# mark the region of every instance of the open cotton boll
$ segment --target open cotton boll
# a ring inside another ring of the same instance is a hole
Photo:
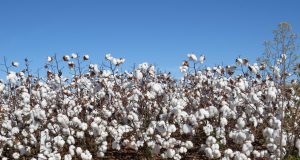
[[[81,147],[77,147],[76,149],[76,153],[79,157],[81,154],[82,152],[83,154],[83,151]]]
[[[91,153],[87,150],[86,150],[82,153],[80,154],[82,155],[80,155],[82,159],[83,160],[91,160],[92,158],[92,157]]]
[[[168,126],[168,132],[169,132],[171,133],[176,132],[176,126],[173,124],[172,124]]]
[[[19,63],[15,61],[13,61],[12,64],[13,67],[18,67],[19,65]]]
[[[212,136],[209,136],[206,140],[206,145],[211,146],[213,146],[211,145],[216,143],[216,138]]]
[[[72,155],[71,154],[68,154],[64,155],[64,160],[72,160]]]
[[[261,156],[260,152],[256,150],[255,149],[252,153],[255,159],[256,158],[260,158]]]
[[[4,92],[3,91],[5,87],[5,84],[2,83],[0,79],[0,92]]]
[[[182,127],[182,132],[185,134],[191,134],[193,132],[193,128],[189,125],[188,124],[184,124]]]
[[[216,149],[218,150],[213,150],[213,157],[216,159],[221,157],[221,153],[220,150]]]
[[[187,55],[189,59],[190,60],[196,62],[197,60],[197,59],[196,55],[191,53],[192,54],[189,54]]]
[[[19,159],[20,157],[20,153],[16,152],[14,152],[12,156],[13,156],[14,159]]]
[[[200,120],[202,120],[209,117],[209,112],[206,110],[202,108],[200,109],[198,109],[200,110],[196,112],[196,117]]]
[[[298,150],[298,156],[300,156],[300,139],[297,139],[295,145],[295,146]]]
[[[67,143],[70,145],[75,144],[75,140],[73,136],[68,136]]]
[[[267,146],[268,151],[273,152],[275,152],[277,148],[277,145],[272,143],[268,143]]]
[[[58,114],[57,119],[58,122],[64,127],[68,127],[69,119],[69,117],[65,115],[62,114]]]
[[[55,138],[54,136],[54,144],[60,147],[61,149],[63,147],[65,143],[64,139],[60,136],[56,136]]]
[[[15,72],[9,71],[9,73],[7,75],[7,81],[8,79],[11,83],[15,84],[17,80],[17,76]]]
[[[228,123],[227,119],[223,117],[221,117],[220,120],[220,125],[221,127],[225,127]]]
[[[211,118],[219,114],[219,113],[218,109],[214,106],[209,106],[208,109],[209,114],[209,118]]]
[[[245,127],[246,123],[244,119],[240,117],[241,118],[238,118],[236,126],[238,129],[243,129]]]
[[[87,123],[80,123],[82,124],[78,127],[83,131],[87,130],[88,126]]]
[[[173,158],[176,153],[174,149],[170,149],[170,147],[166,152],[166,156],[169,158]]]
[[[194,148],[193,147],[193,143],[191,141],[187,141],[186,140],[185,145],[187,148],[188,149]]]
[[[269,138],[267,137],[272,137],[274,132],[274,129],[268,127],[264,129],[263,132],[263,136]]]
[[[163,88],[162,88],[161,84],[157,83],[152,83],[151,85],[151,89],[159,95],[163,94],[164,92]]]
[[[187,72],[188,68],[188,66],[180,66],[179,69],[179,71],[183,73]]]
[[[143,78],[143,74],[140,70],[136,70],[135,73],[137,80],[141,80]]]
[[[243,64],[243,60],[241,58],[237,58],[236,61],[237,66],[238,65],[242,65]]]
[[[235,155],[234,154],[232,150],[232,149],[229,148],[224,151],[224,156],[227,157],[231,158]]]
[[[206,135],[208,136],[212,133],[210,132],[213,132],[214,129],[213,126],[209,123],[206,124],[208,125],[203,126],[203,130]]]
[[[250,155],[253,150],[253,144],[252,146],[251,141],[246,141],[243,145],[242,149],[243,153],[247,155],[247,156],[251,156]]]
[[[235,152],[234,160],[249,160],[247,156],[245,154],[238,151]]]
[[[211,148],[207,147],[206,149],[205,147],[205,151],[204,149],[206,157],[208,157],[210,159],[214,158],[213,151]]]
[[[201,64],[203,64],[205,60],[205,56],[202,54],[199,58],[200,65]]]
[[[76,53],[72,53],[71,56],[72,59],[74,59],[78,58],[78,54]]]

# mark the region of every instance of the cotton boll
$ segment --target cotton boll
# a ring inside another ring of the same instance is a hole
[[[52,62],[53,58],[54,57],[48,56],[47,59],[48,62]]]
[[[73,117],[72,122],[73,125],[75,126],[79,126],[81,124],[81,120],[77,117]]]
[[[72,160],[72,155],[71,154],[68,154],[64,155],[64,160]]]
[[[82,153],[80,154],[82,155],[80,155],[82,159],[83,160],[91,160],[92,158],[92,157],[91,153],[87,150],[86,150]]]
[[[219,114],[219,113],[218,109],[214,106],[209,106],[208,109],[210,119],[211,118]]]
[[[13,127],[11,131],[12,135],[18,134],[19,132],[19,128],[15,127]]]
[[[211,131],[212,133],[214,129],[213,126],[209,123],[206,124],[208,125],[203,126],[203,130],[208,137],[211,133]]]
[[[300,139],[297,139],[295,145],[295,146],[298,150],[298,156],[300,156]]]
[[[169,132],[171,133],[176,132],[176,126],[173,124],[172,124],[168,126],[168,132]]]
[[[271,152],[272,152],[276,151],[277,147],[278,146],[272,143],[268,143],[267,145],[267,149]]]
[[[243,118],[239,118],[237,121],[236,127],[240,129],[244,128],[246,124],[246,123]]]
[[[191,53],[192,54],[189,54],[187,55],[189,59],[190,60],[196,62],[197,60],[197,59],[196,55]]]
[[[236,61],[237,66],[238,65],[242,65],[243,64],[243,60],[241,58],[237,58]]]
[[[242,149],[243,153],[247,155],[247,156],[251,156],[250,155],[253,150],[253,147],[250,141],[246,141],[246,143],[244,143]]]
[[[12,155],[14,159],[19,159],[20,158],[20,154],[18,152],[14,152],[16,153],[12,153],[14,154]]]
[[[72,53],[71,56],[72,59],[76,59],[78,56],[78,54],[76,53]]]
[[[69,120],[68,116],[62,114],[58,114],[57,119],[57,120],[62,126],[66,128],[67,127],[68,127]]]
[[[84,137],[84,132],[82,131],[77,131],[76,133],[76,137],[80,139],[83,139]]]
[[[248,157],[244,154],[240,152],[235,152],[234,160],[248,160]]]
[[[193,143],[191,141],[187,141],[186,140],[185,145],[187,148],[188,149],[194,148],[193,147]]]
[[[186,124],[185,123],[182,127],[182,130],[184,134],[191,134],[193,130],[193,129],[190,125]]]
[[[157,83],[153,83],[152,82],[151,89],[159,95],[163,94],[164,92],[164,91],[161,85]]]
[[[255,149],[252,153],[255,159],[256,158],[260,158],[261,156],[260,152],[256,150]]]
[[[69,61],[70,59],[71,58],[67,55],[63,56],[63,58],[64,61]]]
[[[204,149],[206,157],[209,157],[207,158],[211,159],[215,156],[213,156],[213,152],[211,148],[207,147],[206,149],[205,147],[205,151]]]
[[[257,117],[252,116],[254,117],[252,117],[248,120],[254,124],[252,125],[256,128],[258,124],[258,122],[256,118]]]
[[[61,136],[57,136],[55,137],[54,138],[54,144],[61,148],[64,146],[65,142]]]
[[[12,66],[17,67],[19,66],[19,63],[15,61],[13,61],[12,64]]]
[[[216,143],[216,141],[215,137],[211,136],[209,136],[206,140],[206,144],[209,146],[213,146],[211,145]]]
[[[211,145],[211,149],[214,150],[219,150],[219,144],[215,143]]]
[[[202,108],[200,109],[199,110],[196,114],[196,117],[200,120],[202,120],[209,117],[209,112],[206,110]]]
[[[7,76],[7,81],[8,79],[11,83],[15,84],[17,80],[17,77],[15,72],[12,72],[10,71]]]
[[[223,117],[221,117],[220,120],[220,125],[221,127],[225,127],[228,123],[227,119]]]
[[[89,60],[89,55],[84,55],[83,58],[83,60],[86,60],[84,61]]]
[[[84,131],[87,130],[88,126],[87,123],[81,123],[80,128],[83,132]]]
[[[105,59],[110,61],[114,58],[110,55],[112,54],[106,54],[105,57]]]
[[[179,68],[180,72],[184,73],[187,72],[188,68],[188,66],[180,66]]]
[[[82,152],[83,154],[83,149],[82,151],[81,147],[77,147],[76,149],[76,153],[79,157],[81,154]]]
[[[221,156],[221,152],[218,150],[213,150],[213,156],[216,160],[216,158],[220,158]]]
[[[147,129],[147,134],[152,135],[154,134],[154,128],[150,127]]]
[[[166,156],[169,158],[173,158],[175,154],[176,153],[174,149],[168,149],[166,152]]]
[[[183,154],[187,152],[187,148],[183,147],[180,147],[178,151],[179,153],[183,153]]]
[[[227,157],[232,158],[234,155],[233,151],[231,150],[233,149],[228,148],[230,149],[226,149],[224,152],[224,156]]]
[[[137,79],[140,80],[143,78],[143,75],[141,71],[140,70],[136,70],[135,73]]]
[[[113,149],[120,150],[120,148],[121,150],[120,145],[118,141],[113,141],[112,146]]]
[[[267,127],[269,128],[265,128],[263,131],[263,136],[266,137],[272,137],[273,133],[274,133],[274,129]]]
[[[68,136],[67,143],[70,145],[75,144],[75,140],[73,136]]]
[[[200,64],[204,64],[203,63],[205,60],[205,56],[202,54],[199,58]]]

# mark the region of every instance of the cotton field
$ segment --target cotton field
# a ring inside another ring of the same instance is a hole
[[[158,72],[157,67],[147,63],[140,64],[130,71],[122,71],[122,64],[126,63],[124,58],[116,58],[109,54],[105,55],[105,64],[90,64],[89,55],[70,54],[60,57],[55,55],[46,57],[45,72],[38,75],[31,75],[28,59],[24,62],[25,68],[20,67],[21,62],[9,62],[5,59],[4,67],[7,77],[2,77],[0,84],[0,155],[2,159],[58,160],[63,159],[67,160],[76,159],[88,160],[95,159],[218,159],[226,160],[281,159],[288,155],[300,155],[299,98],[295,85],[298,85],[296,72],[300,70],[296,68],[295,73],[288,73],[282,72],[282,64],[286,59],[286,55],[282,55],[276,64],[270,67],[263,64],[249,62],[246,58],[238,58],[230,65],[206,67],[205,55],[197,55],[190,53],[179,66],[178,70],[183,73],[181,78],[175,78],[169,73]]]

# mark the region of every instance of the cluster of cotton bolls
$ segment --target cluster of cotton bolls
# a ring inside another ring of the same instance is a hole
[[[299,97],[291,86],[281,87],[278,79],[282,77],[280,65],[281,61],[267,69],[266,64],[250,63],[246,58],[237,58],[234,65],[208,67],[202,68],[205,60],[205,55],[197,56],[191,52],[179,68],[183,75],[180,79],[173,78],[171,74],[158,72],[155,66],[147,63],[138,64],[132,71],[121,72],[120,66],[125,62],[125,58],[115,58],[110,54],[105,55],[106,62],[101,65],[90,62],[90,55],[79,56],[76,52],[61,58],[54,56],[49,56],[45,67],[47,76],[43,77],[32,75],[19,68],[19,62],[12,62],[10,69],[7,73],[6,79],[0,81],[0,158],[5,159],[50,159],[54,160],[65,159],[81,159],[86,160],[106,158],[128,159],[137,158],[149,158],[180,159],[184,158],[209,159],[253,159],[258,158],[279,159],[287,154],[296,152],[300,155],[299,118],[295,117],[299,111]],[[274,78],[269,74],[274,72]],[[62,66],[68,66],[64,70]]]

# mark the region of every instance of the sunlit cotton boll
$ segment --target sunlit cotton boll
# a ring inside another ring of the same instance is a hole
[[[14,153],[12,154],[14,155],[12,155],[14,159],[19,159],[20,157],[20,153],[16,152]]]
[[[166,153],[167,157],[169,158],[173,158],[175,154],[176,153],[174,149],[168,149]]]
[[[72,53],[71,56],[72,59],[76,59],[78,56],[78,54],[76,53]]]
[[[182,127],[182,129],[183,133],[187,134],[191,134],[193,132],[193,128],[189,125],[188,124],[184,124]]]
[[[12,64],[12,66],[17,67],[19,66],[19,63],[15,61],[13,61]]]
[[[197,58],[195,54],[192,53],[187,55],[189,59],[190,60],[196,62],[197,60]]]
[[[17,77],[15,72],[10,71],[7,76],[7,81],[8,79],[11,83],[15,84],[17,80]]]
[[[85,150],[82,154],[81,152],[81,156],[82,160],[91,160],[92,158],[92,157],[91,153],[87,150]]]
[[[203,64],[205,60],[205,56],[202,54],[199,58],[200,65],[201,64]]]

